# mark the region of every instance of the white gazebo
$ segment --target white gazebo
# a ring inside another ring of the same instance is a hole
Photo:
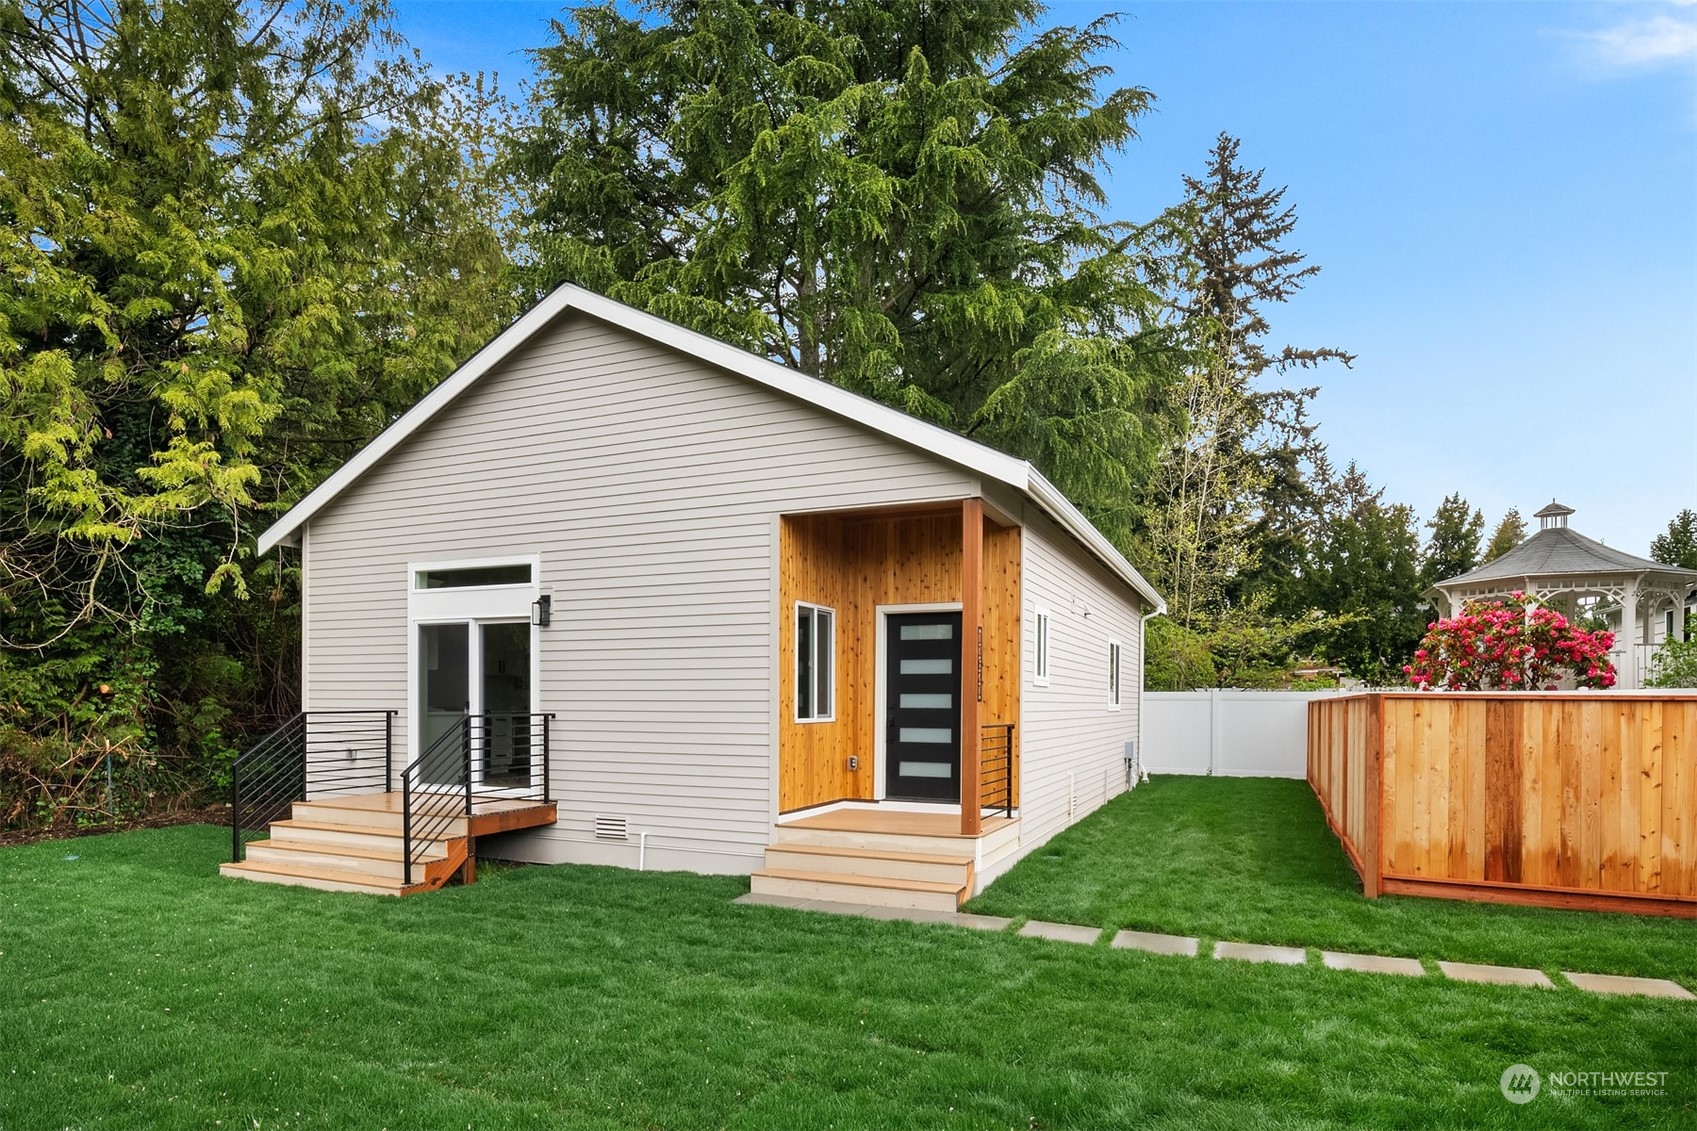
[[[1500,599],[1516,590],[1583,623],[1603,621],[1616,633],[1611,655],[1619,689],[1638,689],[1649,674],[1650,654],[1669,636],[1685,640],[1685,613],[1697,588],[1697,571],[1667,565],[1610,548],[1569,528],[1568,519],[1575,509],[1553,502],[1536,513],[1541,528],[1515,548],[1470,572],[1438,582],[1425,595],[1450,616],[1458,615],[1468,601]]]

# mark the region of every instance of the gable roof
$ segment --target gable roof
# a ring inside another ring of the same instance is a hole
[[[819,379],[568,283],[555,290],[463,364],[260,535],[256,547],[260,555],[281,544],[296,544],[300,529],[320,510],[528,340],[568,310],[575,310],[696,358],[1019,491],[1068,532],[1117,577],[1162,613],[1167,607],[1158,593],[1066,497],[1029,463]]]
[[[1436,582],[1437,588],[1532,576],[1658,572],[1697,582],[1697,572],[1639,557],[1607,546],[1566,527],[1551,527],[1538,532],[1501,556],[1467,573]]]

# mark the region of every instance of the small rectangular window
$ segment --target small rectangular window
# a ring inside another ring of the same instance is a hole
[[[831,721],[834,717],[834,613],[833,609],[798,602],[796,608],[796,717],[798,721]]]
[[[528,584],[532,581],[532,567],[530,563],[477,567],[420,570],[416,572],[415,585],[418,590]]]
[[[1039,608],[1036,612],[1034,671],[1034,682],[1040,685],[1047,685],[1049,681],[1050,633],[1050,615],[1046,609]]]
[[[1121,645],[1116,642],[1110,642],[1108,654],[1109,674],[1109,697],[1108,704],[1111,709],[1117,709],[1121,704]]]

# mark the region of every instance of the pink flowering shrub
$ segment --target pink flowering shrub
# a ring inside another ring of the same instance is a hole
[[[1402,668],[1412,684],[1423,690],[1496,690],[1553,689],[1556,681],[1571,673],[1580,688],[1607,689],[1617,680],[1607,655],[1615,634],[1607,632],[1589,632],[1574,626],[1560,612],[1529,603],[1522,592],[1515,591],[1508,600],[1469,603],[1461,615],[1431,623],[1412,663]]]

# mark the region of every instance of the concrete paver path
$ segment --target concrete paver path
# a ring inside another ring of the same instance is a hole
[[[1017,920],[998,916],[860,905],[748,893],[737,898],[734,903],[838,914],[876,919],[932,923],[993,932],[1006,931]],[[1697,995],[1672,980],[1563,971],[1563,975],[1576,989],[1597,994],[1637,995],[1684,1000],[1697,1000]],[[1556,988],[1542,970],[1442,961],[1436,963],[1445,977],[1462,982]],[[1408,976],[1425,976],[1424,966],[1413,958],[1321,951],[1321,964],[1328,969]],[[1128,930],[1120,930],[1112,937],[1111,948],[1140,950],[1160,954],[1194,958],[1199,952],[1198,938]],[[1221,941],[1213,947],[1214,958],[1288,965],[1306,965],[1308,953],[1304,948]],[[1027,919],[1018,932],[1022,936],[1089,945],[1099,942],[1103,928]]]

